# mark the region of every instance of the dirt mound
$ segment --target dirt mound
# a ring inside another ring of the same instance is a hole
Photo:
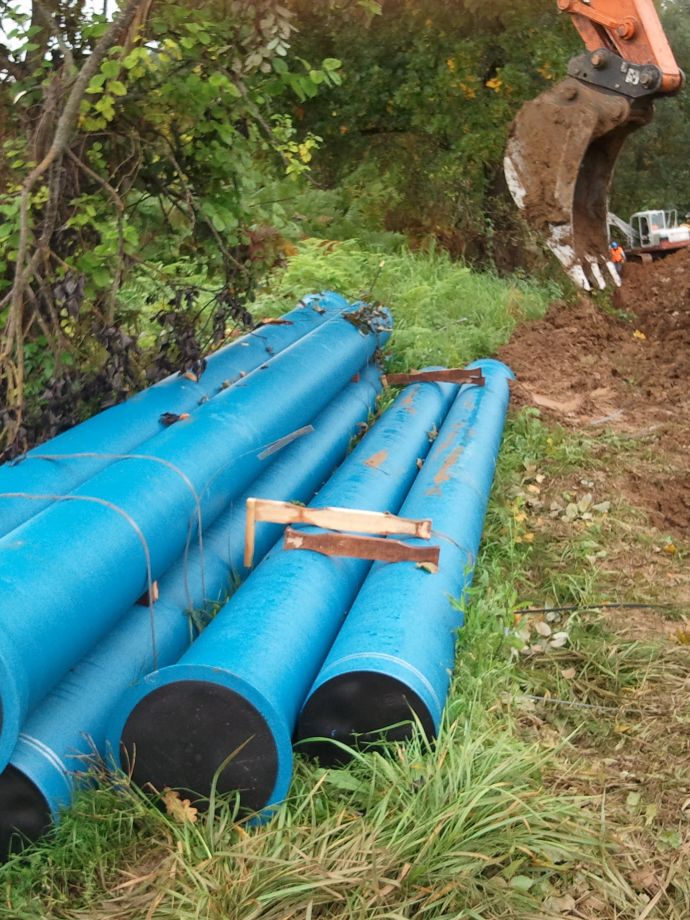
[[[543,320],[524,326],[498,356],[512,367],[518,378],[514,396],[518,404],[539,406],[543,414],[571,427],[595,430],[607,427],[631,439],[652,440],[666,459],[653,473],[621,473],[620,487],[646,509],[659,528],[681,532],[690,526],[690,264],[690,248],[656,263],[625,265],[624,286],[613,295],[614,311],[605,312],[587,297],[574,306],[554,303]]]
[[[668,346],[671,352],[681,359],[690,355],[690,246],[662,260],[648,264],[633,262],[626,264],[624,270],[624,285],[614,295],[614,306],[632,312],[646,328],[654,339]]]

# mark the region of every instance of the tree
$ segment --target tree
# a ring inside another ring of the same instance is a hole
[[[281,219],[274,202],[261,202],[262,190],[270,200],[280,182],[298,179],[306,171],[318,138],[294,127],[289,109],[297,102],[339,82],[338,61],[328,60],[316,68],[290,54],[293,15],[275,0],[227,0],[209,4],[127,0],[111,21],[64,0],[34,0],[30,17],[6,3],[4,16],[14,21],[10,48],[0,47],[0,106],[7,114],[0,174],[0,342],[3,439],[0,452],[21,450],[40,433],[45,436],[107,400],[118,400],[140,384],[147,364],[156,375],[200,360],[199,331],[222,337],[226,319],[246,317],[259,247],[252,227]],[[159,350],[152,341],[145,356],[138,338],[147,332],[146,310],[132,309],[132,299],[141,294],[152,300],[148,322],[156,315],[162,335]],[[206,313],[197,296],[201,284],[207,286]]]
[[[316,99],[303,114],[304,125],[324,138],[325,148],[319,159],[319,176],[334,185],[366,163],[389,183],[394,204],[386,213],[391,228],[434,232],[465,256],[486,252],[497,208],[496,192],[502,181],[502,162],[508,126],[519,106],[562,76],[568,59],[581,45],[566,16],[559,19],[555,4],[546,0],[488,3],[469,0],[449,4],[438,0],[383,0],[379,15],[365,20],[346,3],[314,4],[304,0],[293,0],[300,32],[297,47],[306,56],[333,56],[343,61],[343,85],[326,99]]]
[[[678,208],[682,217],[690,208],[690,94],[687,87],[676,96],[657,102],[654,122],[632,136],[627,142],[617,168],[613,190],[612,209],[626,219],[633,212],[650,208]],[[663,4],[661,12],[662,22],[679,65],[686,73],[690,70],[690,0],[674,0]]]

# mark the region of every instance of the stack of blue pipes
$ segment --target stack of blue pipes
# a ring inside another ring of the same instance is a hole
[[[199,801],[217,792],[238,794],[241,808],[267,819],[286,797],[291,781],[295,735],[301,750],[327,763],[338,760],[346,746],[408,737],[416,724],[432,739],[438,731],[454,664],[456,636],[464,621],[458,601],[471,582],[508,405],[510,369],[489,358],[470,366],[481,371],[483,385],[419,382],[405,388],[313,499],[310,508],[338,506],[432,520],[432,538],[440,548],[438,569],[432,571],[408,561],[378,563],[276,545],[218,613],[197,640],[181,655],[162,652],[158,668],[126,691],[114,707],[107,731],[108,747],[139,786],[161,790],[167,787],[187,790]]]
[[[373,411],[381,383],[375,356],[390,334],[390,315],[328,293],[307,297],[278,324],[268,324],[212,355],[199,381],[178,374],[62,434],[0,470],[0,857],[25,840],[37,839],[58,817],[97,756],[106,754],[106,725],[119,698],[146,675],[173,663],[187,650],[197,631],[188,613],[224,603],[231,586],[247,576],[242,563],[245,503],[248,495],[306,503],[346,454],[351,441]],[[256,534],[256,559],[265,554],[280,536],[281,527],[261,523]],[[160,417],[164,414],[179,420],[166,428]]]

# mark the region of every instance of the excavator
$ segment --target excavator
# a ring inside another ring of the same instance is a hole
[[[676,62],[652,0],[556,0],[561,13],[569,15],[587,50],[569,61],[567,77],[522,107],[511,126],[504,161],[504,170],[510,193],[531,227],[541,234],[574,282],[586,290],[606,287],[606,270],[616,286],[621,282],[608,256],[608,196],[615,164],[627,136],[653,119],[655,99],[679,93],[686,81]]]

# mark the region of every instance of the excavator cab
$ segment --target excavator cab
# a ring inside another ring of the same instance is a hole
[[[605,288],[606,271],[617,286],[621,282],[608,257],[607,225],[609,188],[618,155],[629,134],[652,120],[654,99],[679,92],[685,80],[675,61],[652,0],[557,0],[560,11],[570,15],[588,50],[570,61],[566,78],[521,108],[511,127],[504,163],[505,175],[511,195],[531,226],[540,232],[571,278],[584,289]]]

